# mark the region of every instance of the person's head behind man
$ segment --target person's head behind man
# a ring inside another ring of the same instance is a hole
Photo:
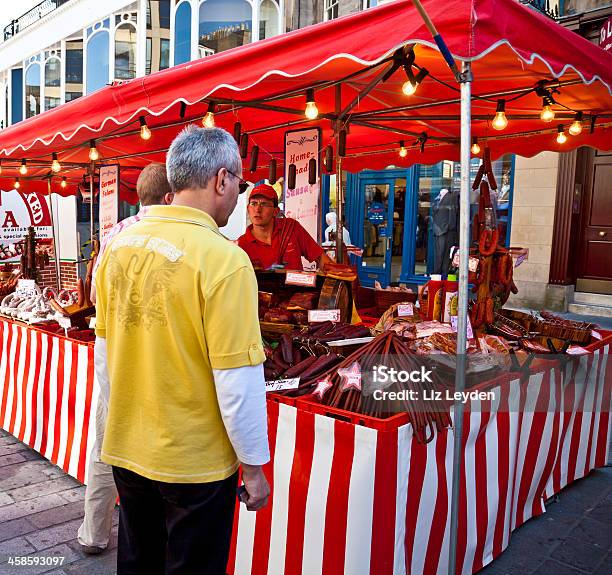
[[[276,192],[272,186],[265,184],[261,184],[252,190],[249,197],[248,210],[249,217],[254,226],[259,226],[266,227],[276,218],[279,212],[278,203],[278,197]]]
[[[148,165],[141,171],[137,181],[137,195],[142,206],[161,205],[168,205],[172,203],[174,195],[167,178],[166,168],[164,164],[155,162]]]
[[[195,126],[187,126],[173,141],[168,152],[166,163],[169,181],[175,196],[172,204],[199,209],[209,214],[219,226],[225,226],[237,203],[238,194],[242,192],[242,164],[237,144],[228,132],[219,128],[199,128]]]

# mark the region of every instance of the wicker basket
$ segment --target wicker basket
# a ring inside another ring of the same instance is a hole
[[[417,300],[417,294],[412,292],[380,290],[375,290],[375,302],[378,313],[382,314],[387,311],[388,308],[395,304],[402,303],[415,303]]]

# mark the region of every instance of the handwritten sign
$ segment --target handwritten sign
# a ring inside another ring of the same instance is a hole
[[[397,309],[398,317],[404,317],[413,316],[414,314],[414,305],[411,303],[407,303],[405,304],[399,304]]]
[[[100,167],[100,183],[99,206],[100,239],[103,239],[106,235],[118,221],[119,197],[119,165],[108,165]]]
[[[471,324],[470,318],[468,316],[467,319],[467,335],[468,339],[473,339],[474,337],[473,330]],[[458,316],[452,316],[450,317],[451,329],[457,334]]]
[[[293,378],[289,379],[275,380],[265,382],[266,392],[272,392],[284,390],[289,390],[298,388],[300,380],[300,378]]]
[[[340,321],[340,309],[329,309],[327,310],[308,310],[308,321],[312,323],[318,322],[331,321],[336,323]]]
[[[287,272],[285,281],[286,285],[294,285],[299,286],[314,287],[316,284],[316,277],[317,277],[315,273],[297,272]]]
[[[37,288],[35,280],[31,279],[19,279],[17,283],[16,292],[20,295],[30,297],[38,295],[40,293]]]

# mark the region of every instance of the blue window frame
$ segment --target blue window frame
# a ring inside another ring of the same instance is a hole
[[[11,70],[11,125],[23,120],[23,69],[19,68]]]
[[[192,12],[190,2],[183,1],[178,7],[175,14],[175,27],[174,34],[175,38],[174,51],[174,65],[189,62],[191,58],[191,22]]]

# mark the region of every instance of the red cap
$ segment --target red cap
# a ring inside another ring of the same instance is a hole
[[[267,184],[261,184],[253,188],[249,196],[249,200],[253,198],[258,196],[269,199],[273,201],[275,206],[279,205],[278,204],[278,196],[274,188]]]

